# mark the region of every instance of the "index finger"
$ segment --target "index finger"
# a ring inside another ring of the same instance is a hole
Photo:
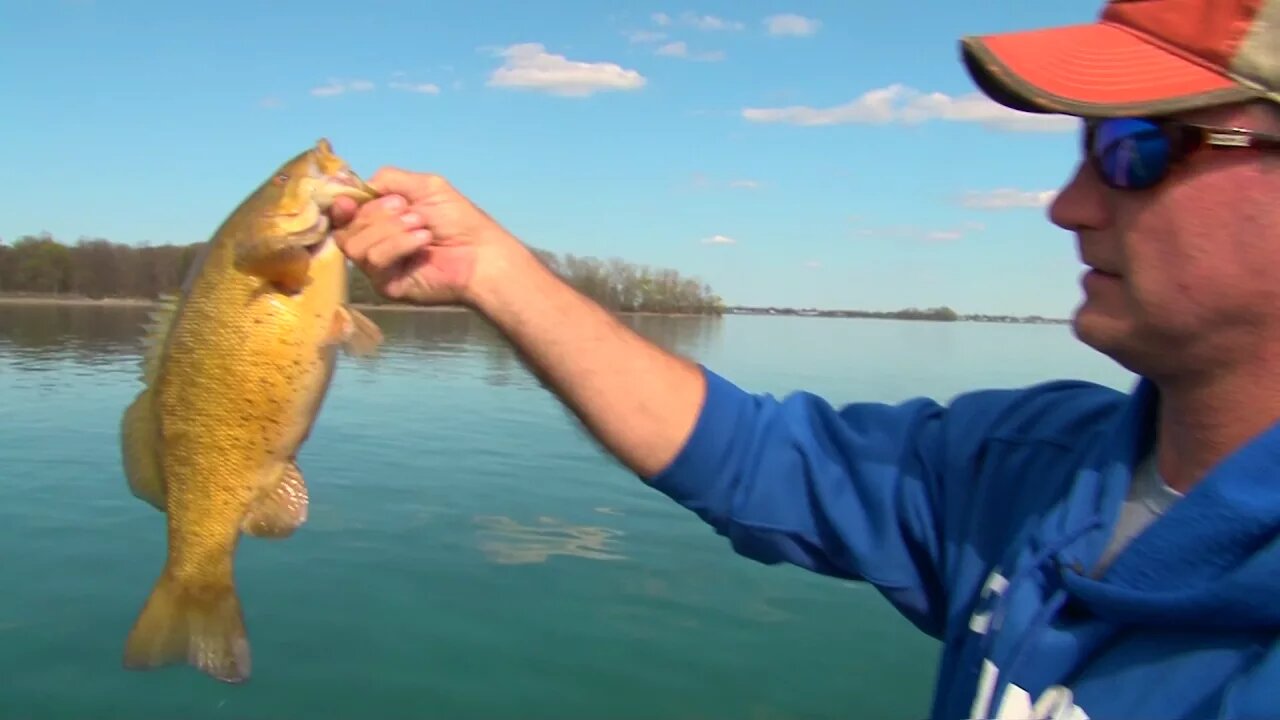
[[[386,212],[393,212],[401,210],[409,203],[401,194],[389,193],[383,193],[378,197],[362,203],[352,198],[340,195],[334,199],[330,206],[329,212],[332,223],[335,228],[342,228],[352,224],[362,213],[375,211],[379,214]]]
[[[411,203],[425,198],[435,193],[448,188],[448,184],[439,176],[428,173],[412,172],[391,166],[384,166],[376,171],[368,180],[368,184],[380,193],[404,195]]]

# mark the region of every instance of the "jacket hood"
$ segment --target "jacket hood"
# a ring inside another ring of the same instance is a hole
[[[1202,481],[1123,549],[1107,572],[1097,579],[1079,571],[1064,571],[1063,580],[1073,602],[1082,604],[1098,616],[1118,622],[1145,625],[1177,625],[1181,628],[1253,629],[1280,628],[1280,605],[1274,592],[1280,573],[1280,424],[1272,426],[1218,464]],[[1100,496],[1124,492],[1137,461],[1150,446],[1158,394],[1152,382],[1143,379],[1117,418],[1111,442],[1104,448],[1112,460],[1101,473]],[[1111,522],[1101,522],[1102,528],[1093,534],[1086,553],[1089,562],[1097,558],[1108,538]],[[1063,556],[1067,566],[1082,567],[1077,559]],[[1092,518],[1112,522],[1114,517]]]

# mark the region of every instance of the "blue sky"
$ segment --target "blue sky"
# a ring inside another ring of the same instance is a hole
[[[365,176],[384,164],[443,173],[528,243],[560,253],[620,257],[702,277],[730,303],[880,309],[947,304],[963,312],[1069,314],[1078,300],[1078,265],[1071,235],[1047,223],[1044,203],[1072,172],[1077,144],[1074,121],[1020,117],[978,99],[958,60],[957,39],[964,34],[1091,21],[1098,1],[865,3],[842,0],[632,2],[476,0],[470,3],[381,2],[157,3],[147,0],[25,0],[0,7],[0,86],[5,88],[0,164],[8,174],[0,215],[0,239],[47,230],[66,242],[86,234],[128,243],[199,242],[280,161],[324,135]]]

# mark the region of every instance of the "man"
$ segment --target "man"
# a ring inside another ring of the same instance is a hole
[[[388,195],[354,213],[348,203],[334,210],[342,247],[388,297],[416,303],[463,303],[486,315],[610,452],[657,489],[699,515],[746,557],[870,582],[916,626],[945,643],[932,714],[936,718],[1280,718],[1280,311],[1280,0],[1113,0],[1097,24],[964,39],[963,58],[976,83],[997,102],[1026,111],[1083,116],[1084,159],[1050,210],[1053,222],[1075,234],[1087,273],[1073,326],[1077,337],[1142,376],[1132,394],[1065,379],[1018,390],[979,390],[942,405],[929,399],[835,407],[806,392],[780,399],[746,393],[710,370],[651,345],[554,277],[513,237],[440,178],[384,168],[370,180]],[[1247,128],[1252,131],[1208,131],[1203,126]]]

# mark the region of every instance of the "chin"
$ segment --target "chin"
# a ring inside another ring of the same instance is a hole
[[[1074,336],[1088,346],[1115,359],[1123,364],[1128,343],[1135,335],[1133,325],[1128,319],[1111,313],[1105,313],[1092,306],[1087,301],[1077,309],[1072,319],[1071,325]]]
[[[1102,313],[1092,308],[1082,307],[1075,315],[1072,321],[1072,330],[1075,337],[1092,349],[1106,356],[1126,370],[1137,375],[1152,378],[1165,377],[1171,369],[1167,364],[1173,356],[1168,350],[1171,346],[1166,342],[1158,341],[1128,317]],[[1164,347],[1165,351],[1158,351],[1156,347]]]

